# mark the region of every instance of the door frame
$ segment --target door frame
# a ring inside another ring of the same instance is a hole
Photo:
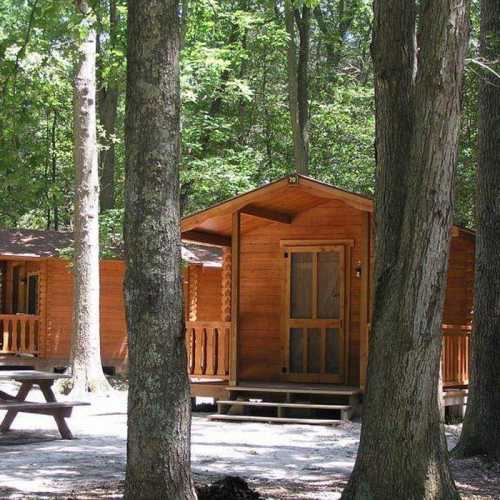
[[[352,248],[354,245],[354,239],[345,239],[323,240],[280,240],[280,247],[281,271],[281,300],[280,323],[281,358],[282,365],[281,376],[281,381],[292,382],[296,381],[294,376],[289,373],[289,342],[288,327],[289,289],[290,285],[289,266],[289,259],[284,255],[291,250],[300,251],[301,246],[308,249],[315,248],[344,246],[344,295],[343,310],[344,314],[343,323],[344,346],[343,367],[343,377],[337,382],[315,382],[318,383],[346,384],[349,376],[350,319],[351,285],[352,263]],[[303,383],[307,383],[307,374],[302,374]],[[311,383],[317,374],[311,374]]]

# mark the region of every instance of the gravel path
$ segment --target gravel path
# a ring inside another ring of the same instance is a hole
[[[192,429],[192,451],[193,469],[196,481],[207,482],[227,474],[243,476],[267,498],[284,499],[338,499],[353,466],[359,439],[360,423],[343,423],[335,427],[246,423],[210,422],[205,413],[194,413]],[[119,498],[123,487],[126,447],[126,391],[116,391],[111,398],[92,398],[92,406],[76,408],[68,424],[77,438],[72,441],[60,440],[52,418],[27,414],[19,414],[11,432],[0,436],[0,498]],[[453,471],[464,498],[500,499],[500,470],[475,459],[453,462]],[[459,431],[457,427],[448,427],[450,445],[454,443]],[[0,388],[13,393],[13,386]]]

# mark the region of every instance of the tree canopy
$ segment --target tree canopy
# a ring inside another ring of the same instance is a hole
[[[181,204],[184,215],[294,171],[292,127],[290,123],[287,84],[287,53],[289,36],[285,24],[284,0],[201,0],[193,3],[186,0],[182,4],[181,98],[182,106]],[[66,230],[72,228],[74,178],[71,119],[74,57],[74,31],[84,29],[70,6],[58,1],[23,0],[16,2],[0,0],[0,213],[3,226]],[[309,23],[310,38],[307,71],[309,106],[309,175],[346,189],[372,195],[374,190],[374,114],[373,71],[370,53],[372,10],[369,0],[316,0],[305,3],[311,13]],[[115,130],[112,134],[103,125],[103,101],[98,97],[100,156],[114,145],[114,206],[101,213],[101,232],[107,240],[120,233],[123,213],[125,78],[126,62],[126,0],[114,0],[115,17],[110,16],[110,0],[92,2],[97,21],[98,45],[98,93],[113,88],[117,93]],[[465,113],[462,126],[457,182],[455,223],[473,227],[473,196],[476,155],[477,116],[476,104],[478,77],[474,64],[468,64],[464,94]],[[473,59],[477,48],[477,34],[474,28],[470,52]],[[295,13],[303,6],[304,2],[294,1]]]

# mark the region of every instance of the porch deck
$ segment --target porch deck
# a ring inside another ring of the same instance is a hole
[[[234,386],[228,386],[227,391],[248,392],[304,394],[330,395],[341,396],[351,396],[361,394],[362,390],[358,387],[352,386],[312,383],[308,384],[294,383],[266,383],[243,381]]]

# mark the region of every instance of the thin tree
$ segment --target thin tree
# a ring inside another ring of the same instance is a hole
[[[375,73],[377,174],[376,185],[376,226],[375,295],[369,353],[367,394],[363,407],[363,422],[358,453],[354,469],[342,499],[459,499],[448,466],[448,454],[438,404],[442,333],[442,314],[452,220],[453,183],[456,163],[464,62],[468,36],[467,0],[418,1],[374,0],[373,56]]]
[[[498,76],[500,56],[500,2],[496,0],[481,0],[480,54],[483,64],[490,68],[482,70],[479,95],[479,154],[477,170],[476,203],[477,223],[474,316],[474,327],[471,339],[471,359],[468,403],[460,440],[453,454],[460,456],[485,455],[496,461],[500,461],[500,258],[500,118],[500,80]]]
[[[188,378],[182,307],[179,198],[180,108],[179,69],[180,26],[177,0],[130,0],[128,4],[128,56],[125,141],[126,145],[125,218],[126,275],[125,292],[128,325],[129,349],[128,441],[125,498],[132,500],[146,499],[189,500],[196,498],[190,471],[190,386]]]
[[[98,73],[99,79],[98,99],[99,109],[99,117],[104,133],[102,148],[99,157],[100,185],[100,209],[103,211],[115,208],[115,163],[116,159],[115,148],[115,139],[118,103],[120,92],[116,76],[111,70],[104,79],[102,68]],[[116,2],[116,0],[109,0],[108,10],[109,22],[109,44],[110,50],[116,49],[119,19]],[[98,33],[97,42],[98,53],[101,51],[101,40],[102,34]]]
[[[308,72],[310,45],[310,34],[311,8],[305,2],[300,9],[296,7],[293,0],[285,0],[284,7],[285,25],[288,36],[287,55],[287,79],[289,110],[291,123],[294,151],[294,163],[296,171],[303,174],[308,174],[309,170],[309,107]],[[297,36],[296,25],[298,30],[299,40],[298,51],[296,40]]]
[[[95,74],[96,52],[96,34],[90,8],[85,0],[76,0],[76,8],[82,16],[82,28],[77,49],[78,58],[74,83],[74,105],[73,109],[74,131],[75,193],[74,231],[75,241],[74,272],[74,302],[72,348],[71,354],[72,392],[78,394],[88,392],[108,391],[110,387],[103,373],[100,352],[100,320],[99,301],[100,297],[99,264],[99,229],[98,210],[99,190],[96,133],[96,95]]]

